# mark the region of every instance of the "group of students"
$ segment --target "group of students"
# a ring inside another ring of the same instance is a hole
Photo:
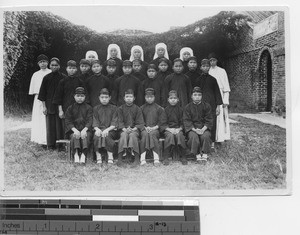
[[[74,155],[74,162],[85,163],[88,147],[93,146],[97,163],[102,164],[104,154],[108,156],[108,164],[112,164],[115,142],[118,138],[117,165],[122,166],[124,157],[134,158],[133,165],[146,164],[146,153],[152,154],[154,160],[154,164],[158,164],[161,156],[164,164],[169,164],[170,154],[176,149],[181,157],[182,164],[187,164],[187,156],[191,154],[195,155],[198,162],[206,162],[213,143],[230,139],[228,116],[228,104],[230,88],[225,70],[216,65],[217,59],[214,54],[210,54],[209,58],[202,60],[199,66],[191,48],[181,48],[180,57],[171,62],[168,56],[167,46],[163,43],[156,44],[154,58],[149,64],[144,61],[143,49],[139,46],[132,46],[130,59],[122,61],[121,52],[118,45],[112,43],[108,47],[107,60],[103,63],[99,61],[96,51],[87,51],[86,58],[79,61],[80,73],[79,75],[76,62],[72,60],[67,62],[67,76],[60,72],[60,60],[54,57],[50,61],[50,71],[47,67],[49,59],[44,55],[38,56],[37,60],[40,70],[34,74],[31,81],[29,94],[35,95],[32,116],[32,127],[31,140],[40,144],[45,144],[50,148],[55,148],[56,140],[66,138],[71,139],[71,145]],[[159,156],[160,150],[159,137],[165,138],[164,145],[164,155]]]

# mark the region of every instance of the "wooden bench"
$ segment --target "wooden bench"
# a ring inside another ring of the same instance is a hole
[[[56,144],[61,144],[65,146],[66,152],[67,153],[66,158],[69,162],[70,161],[72,160],[72,155],[71,151],[70,140],[68,139],[60,139],[62,140],[58,140],[57,139]]]

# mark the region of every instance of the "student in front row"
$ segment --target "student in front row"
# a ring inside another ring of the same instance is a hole
[[[202,163],[206,163],[211,146],[211,129],[213,125],[213,117],[211,111],[211,106],[207,103],[202,101],[202,91],[200,87],[195,87],[192,92],[192,102],[187,105],[184,109],[183,118],[183,122],[185,131],[188,135],[188,140],[187,144],[191,151],[196,157],[197,162]]]
[[[113,152],[115,141],[118,137],[118,132],[116,131],[117,125],[117,107],[109,103],[111,97],[107,88],[102,88],[99,95],[100,104],[93,108],[93,127],[95,131],[94,138],[94,150],[96,154],[97,160],[97,164],[102,164],[102,156],[100,152],[107,152],[108,158],[108,164],[113,164]]]
[[[165,130],[166,117],[164,110],[162,107],[155,103],[155,90],[152,88],[147,88],[145,92],[145,98],[146,102],[141,108],[145,124],[143,131],[141,133],[141,141],[140,145],[141,155],[141,165],[147,164],[145,159],[147,150],[153,153],[154,165],[159,165],[159,157],[160,149],[159,140],[160,132]]]
[[[169,91],[168,104],[166,108],[165,107],[166,119],[167,117],[165,133],[164,152],[164,165],[168,165],[169,161],[168,159],[171,153],[177,150],[179,155],[181,156],[181,160],[183,165],[187,165],[187,160],[186,158],[187,152],[185,140],[185,137],[183,133],[183,124],[182,120],[183,114],[183,110],[180,106],[178,96],[176,90]]]
[[[74,97],[75,103],[68,107],[65,116],[66,136],[71,138],[71,149],[73,153],[75,150],[74,159],[74,163],[85,163],[86,156],[91,136],[91,130],[93,119],[93,112],[92,107],[85,102],[86,93],[84,87],[76,87]]]
[[[127,89],[129,90],[125,91],[124,98],[125,104],[121,105],[117,110],[118,122],[118,127],[121,131],[121,133],[118,148],[118,159],[117,166],[123,166],[124,164],[122,160],[123,155],[134,155],[135,160],[134,161],[134,166],[137,166],[139,163],[139,153],[140,155],[139,146],[139,138],[140,132],[144,125],[143,115],[141,110],[138,106],[133,103],[135,99],[134,93],[132,89]]]

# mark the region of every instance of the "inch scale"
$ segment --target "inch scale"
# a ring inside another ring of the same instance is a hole
[[[199,207],[195,202],[173,201],[112,201],[87,200],[2,200],[0,203],[0,234],[19,234],[42,235],[135,235],[139,234],[146,235],[200,235],[200,226]]]

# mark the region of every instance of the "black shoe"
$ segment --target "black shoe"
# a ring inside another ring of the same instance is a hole
[[[125,165],[123,161],[122,160],[118,160],[117,165],[119,167],[123,167]]]
[[[163,161],[163,165],[169,165],[169,159],[164,159]]]

